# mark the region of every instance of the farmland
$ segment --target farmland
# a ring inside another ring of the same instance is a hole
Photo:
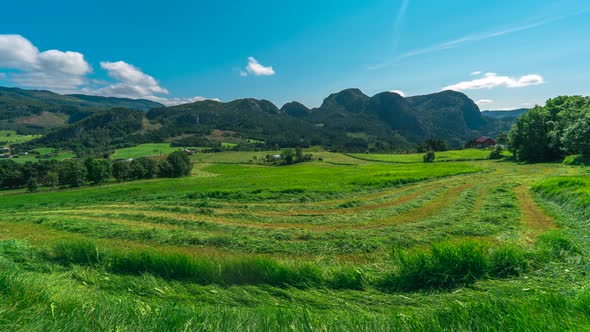
[[[0,329],[7,330],[247,330],[401,330],[541,330],[586,329],[590,326],[589,259],[590,243],[584,231],[588,218],[588,169],[560,164],[517,164],[507,161],[490,161],[466,150],[438,156],[445,163],[423,163],[411,155],[348,155],[317,151],[312,162],[280,167],[257,165],[258,158],[277,151],[198,153],[192,157],[195,164],[191,178],[157,179],[27,194],[23,190],[0,192]]]

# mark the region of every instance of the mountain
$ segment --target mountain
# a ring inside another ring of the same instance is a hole
[[[248,98],[225,102],[208,100],[168,107],[147,101],[78,95],[61,96],[47,91],[31,91],[10,89],[10,97],[14,102],[5,108],[21,111],[20,120],[28,113],[28,118],[55,116],[68,116],[69,126],[62,123],[41,138],[33,141],[23,147],[41,146],[66,147],[82,154],[88,151],[106,151],[118,146],[149,142],[170,142],[177,145],[192,146],[218,146],[223,142],[239,144],[239,148],[248,149],[276,148],[321,145],[328,149],[359,152],[370,151],[390,151],[409,150],[428,139],[444,139],[453,147],[459,147],[475,137],[485,135],[492,137],[510,128],[515,118],[494,118],[483,116],[476,104],[464,94],[453,91],[446,91],[425,95],[405,98],[393,92],[383,92],[370,97],[358,89],[348,89],[329,95],[318,108],[310,109],[297,102],[289,102],[279,109],[271,101]],[[123,105],[128,107],[106,111],[99,107]],[[10,120],[11,112],[0,109],[0,118],[5,117]],[[83,120],[73,121],[79,115]],[[123,117],[117,117],[119,111]],[[140,111],[151,108],[148,112]]]
[[[173,137],[189,134],[210,138],[215,130],[218,136],[228,136],[236,142],[251,140],[265,141],[270,146],[292,146],[309,145],[314,138],[318,137],[318,130],[309,123],[303,120],[288,114],[289,110],[296,105],[287,106],[287,109],[278,109],[271,101],[252,99],[240,99],[226,103],[209,100],[175,106],[152,109],[146,114],[147,119],[162,126],[158,131],[167,137]],[[317,145],[322,143],[316,140]]]
[[[524,108],[520,108],[522,109],[508,110],[510,111],[491,110],[483,111],[481,112],[483,116],[490,118],[498,119],[511,118],[516,118],[525,113],[529,111],[531,109]]]
[[[16,88],[10,88],[0,87],[0,128],[16,130],[22,133],[46,133],[51,129],[64,127],[68,124],[79,121],[98,111],[105,110],[116,107],[122,107],[145,111],[156,107],[160,107],[164,105],[146,100],[78,95],[60,95],[49,91],[39,90],[27,90]]]
[[[310,114],[311,110],[304,105],[298,102],[294,101],[293,102],[287,103],[282,107],[280,111],[288,115],[296,118],[300,118],[308,116]]]
[[[95,152],[98,153],[106,151],[114,147],[129,145],[130,141],[136,141],[130,135],[136,134],[144,128],[144,111],[121,108],[114,108],[114,109],[103,111],[99,111],[76,123],[53,131],[46,135],[32,141],[23,144],[17,147],[18,150],[26,150],[38,147],[50,147],[75,150],[79,155]]]

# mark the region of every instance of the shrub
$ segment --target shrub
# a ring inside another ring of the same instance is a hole
[[[425,152],[427,153],[423,156],[423,160],[425,163],[429,163],[434,161],[435,159],[435,155],[434,151],[430,150],[432,151]]]
[[[501,159],[504,157],[503,152],[503,148],[500,146],[496,146],[490,153],[488,157],[488,159],[494,160]]]
[[[585,158],[581,155],[577,154],[579,155],[570,155],[564,158],[563,163],[567,165],[590,165],[590,159],[586,158]]]

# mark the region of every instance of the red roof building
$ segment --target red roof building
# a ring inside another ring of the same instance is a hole
[[[482,137],[477,138],[470,142],[469,146],[471,147],[478,148],[483,148],[497,145],[497,142],[493,139],[489,137],[485,136],[480,136]]]

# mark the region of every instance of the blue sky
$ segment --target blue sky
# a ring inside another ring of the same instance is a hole
[[[170,104],[213,97],[225,101],[247,97],[269,99],[279,106],[291,100],[298,100],[310,107],[319,106],[327,94],[355,86],[370,95],[384,91],[399,90],[408,95],[432,93],[447,88],[462,91],[479,103],[482,109],[506,109],[541,104],[548,98],[564,94],[590,95],[590,1],[510,0],[481,1],[463,0],[381,0],[217,1],[110,1],[14,1],[3,4],[0,26],[0,85],[48,89],[64,93],[76,92],[152,99]]]

